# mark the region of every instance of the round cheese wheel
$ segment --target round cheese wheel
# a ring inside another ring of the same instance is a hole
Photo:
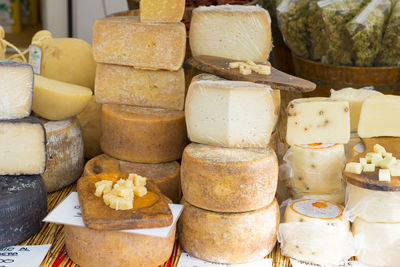
[[[276,191],[278,179],[278,163],[275,153],[271,148],[261,149],[247,149],[225,148],[193,143],[185,148],[182,158],[182,191],[186,201],[197,207],[209,210],[221,212],[241,212],[259,209],[269,205],[273,201]]]
[[[350,257],[355,255],[355,250],[354,241],[350,229],[350,224],[343,216],[343,207],[332,202],[321,200],[316,200],[304,199],[293,202],[286,208],[283,223],[280,224],[279,229],[278,239],[281,244],[281,250],[283,255],[302,261],[309,263],[323,265],[338,265],[346,262]]]
[[[102,135],[100,141],[102,150],[107,154],[119,159],[133,162],[148,163],[155,163],[173,161],[181,158],[183,150],[187,143],[187,138],[184,112],[154,108],[145,108],[133,106],[108,104],[104,104],[102,108],[101,125]]]
[[[245,263],[260,260],[267,256],[275,246],[276,240],[276,233],[279,222],[279,207],[275,200],[268,206],[259,210],[241,213],[220,213],[204,210],[191,205],[183,199],[182,202],[185,206],[180,219],[179,230],[179,238],[182,248],[188,253],[200,259],[211,262],[232,264]]]
[[[345,186],[342,189],[336,192],[328,194],[321,194],[305,193],[297,192],[293,190],[290,190],[290,194],[293,200],[294,199],[309,199],[320,200],[324,200],[336,203],[343,205],[345,204],[346,190]]]
[[[352,230],[359,249],[359,252],[357,256],[357,260],[369,266],[376,266],[395,267],[399,266],[400,260],[400,223],[376,223],[368,222],[358,217],[352,225]]]
[[[162,193],[175,203],[179,202],[181,197],[180,174],[180,165],[177,161],[172,162],[152,164],[134,163],[115,159],[107,155],[103,154],[93,158],[87,162],[84,169],[83,176],[91,176],[108,172],[119,171],[129,173],[135,173],[145,177],[151,178],[158,187]]]
[[[274,104],[275,109],[274,110],[275,117],[274,128],[273,128],[275,133],[276,131],[277,133],[276,129],[278,122],[280,113],[281,103],[281,95],[280,90],[272,90],[272,94],[271,92],[273,102]]]
[[[167,238],[154,237],[117,231],[99,231],[90,229],[86,227],[81,227],[65,225],[64,228],[66,249],[69,257],[78,265],[88,267],[114,267],[127,266],[131,267],[158,266],[167,261],[171,255],[175,240],[175,228],[174,226]]]
[[[60,189],[76,181],[81,176],[84,164],[84,147],[81,128],[77,118],[71,118],[60,121],[45,121],[44,124],[46,131],[47,144],[46,145],[47,155],[46,170],[42,176],[46,185],[47,192],[52,192]]]
[[[0,248],[15,245],[24,241],[33,235],[39,232],[42,226],[42,219],[47,215],[47,198],[45,185],[40,175],[22,175],[20,176],[0,176]]]

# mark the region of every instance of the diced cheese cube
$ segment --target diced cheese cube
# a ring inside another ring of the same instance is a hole
[[[400,162],[396,162],[396,164],[392,165],[390,168],[391,177],[392,176],[400,176]]]
[[[360,162],[362,166],[363,166],[367,164],[368,164],[367,159],[368,158],[360,158],[359,162]]]
[[[373,148],[375,153],[379,153],[382,154],[386,153],[386,149],[382,146],[378,144],[375,144]]]
[[[386,152],[382,154],[384,158],[385,157],[392,157],[392,153],[390,153]]]
[[[389,169],[379,169],[379,181],[384,181],[389,182],[391,179],[391,174]]]
[[[380,165],[383,159],[377,158],[371,158],[371,164],[373,164],[377,167],[381,167]]]
[[[142,186],[139,186],[134,188],[134,192],[136,196],[142,197],[147,194],[147,188]]]
[[[371,160],[373,159],[377,159],[382,160],[383,158],[381,154],[379,153],[370,152],[366,154],[366,158],[370,158]]]
[[[96,190],[95,192],[95,196],[100,197],[104,194],[106,194],[110,192],[112,190],[113,182],[109,180],[103,180],[95,183]]]
[[[185,8],[185,0],[140,0],[140,18],[141,22],[179,22],[182,20]]]
[[[243,75],[248,75],[252,73],[252,70],[250,68],[242,67],[241,65],[240,69],[240,73]]]
[[[375,164],[366,164],[364,165],[363,166],[363,171],[366,172],[374,172],[375,170]]]
[[[248,59],[245,63],[251,66],[255,66],[256,65],[253,61],[249,60]]]
[[[121,185],[117,184],[115,184],[112,190],[112,193],[117,196],[122,197],[128,197],[133,198],[133,187],[125,187]]]
[[[393,165],[396,164],[396,158],[390,157],[385,157],[384,159],[380,161],[379,165],[381,168],[388,169]]]
[[[362,170],[362,165],[359,163],[353,162],[349,162],[351,163],[347,163],[345,168],[345,172],[348,172],[357,174],[361,174]]]
[[[239,68],[241,62],[230,62],[229,64],[229,68]]]

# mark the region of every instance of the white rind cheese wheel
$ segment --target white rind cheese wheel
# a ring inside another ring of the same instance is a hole
[[[221,213],[204,210],[193,206],[183,199],[182,202],[185,206],[180,219],[179,230],[180,243],[183,249],[191,255],[203,260],[211,262],[232,264],[245,263],[260,260],[267,256],[273,249],[276,242],[276,233],[279,222],[279,208],[276,200],[266,207],[256,211],[240,213]]]
[[[328,194],[321,194],[305,193],[297,192],[293,190],[290,190],[291,197],[294,199],[309,199],[320,200],[324,200],[336,203],[343,205],[345,204],[346,190],[344,186],[342,189],[336,192]]]
[[[185,200],[195,206],[203,209],[221,212],[241,212],[255,210],[268,206],[274,200],[278,179],[278,163],[275,153],[271,148],[261,149],[246,149],[224,148],[192,143],[185,148],[182,158],[182,170],[181,175],[182,189]]]

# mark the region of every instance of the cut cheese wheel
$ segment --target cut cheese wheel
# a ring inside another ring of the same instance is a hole
[[[179,111],[151,108],[144,108],[124,105],[104,104],[102,108],[101,126],[102,134],[100,142],[102,150],[107,154],[115,158],[132,162],[147,163],[155,163],[173,161],[181,158],[183,150],[187,143],[186,132],[185,117],[183,111]]]
[[[263,259],[271,252],[275,245],[277,228],[279,224],[279,209],[276,199],[268,206],[256,211],[240,213],[221,213],[204,210],[194,206],[182,199],[182,202],[185,206],[179,222],[179,238],[182,248],[191,255],[203,260],[211,262],[231,264],[246,263]]]
[[[178,162],[174,161],[174,162],[151,164],[134,163],[115,159],[109,156],[102,154],[88,161],[85,166],[83,176],[91,176],[108,172],[119,171],[129,173],[135,173],[145,177],[152,178],[154,183],[157,185],[161,192],[175,203],[179,202],[181,197],[180,182],[180,166]]]
[[[136,69],[132,67],[107,64],[99,64],[96,73],[95,93],[97,102],[102,104],[107,103],[122,104],[138,106],[164,108],[178,110],[183,110],[185,95],[185,76],[182,68],[177,71],[170,71],[158,70],[156,71]]]
[[[42,220],[47,213],[47,198],[45,185],[40,175],[33,175],[31,176],[0,176],[0,248],[15,245],[26,240],[33,235],[39,232],[42,226]]]
[[[97,20],[94,25],[93,30],[93,45],[94,57],[97,62],[121,65],[125,65],[143,69],[162,69],[175,71],[181,68],[185,56],[186,48],[186,30],[184,24],[180,22],[170,23],[140,23],[139,17],[131,17],[111,17]]]
[[[190,28],[190,45],[193,56],[205,55],[222,57],[235,60],[251,60],[255,62],[263,62],[267,60],[271,47],[271,33],[270,18],[268,12],[264,9],[258,6],[226,5],[221,6],[199,7],[194,10]]]
[[[307,193],[297,192],[293,190],[290,190],[290,194],[293,200],[294,199],[306,199],[323,200],[332,202],[337,203],[341,205],[345,205],[346,189],[343,185],[343,188],[339,191],[327,194],[319,194]]]
[[[182,191],[186,201],[197,207],[209,210],[221,212],[241,212],[255,210],[268,206],[274,199],[276,191],[278,179],[278,162],[274,151],[270,148],[264,149],[246,149],[224,148],[206,145],[192,143],[185,148],[182,158],[182,175],[181,179],[182,185]]]
[[[394,267],[399,266],[400,258],[400,223],[376,223],[368,222],[358,217],[353,224],[352,229],[355,239],[359,248],[359,252],[357,256],[357,260],[369,266],[383,266]]]
[[[117,231],[99,231],[90,229],[86,227],[81,227],[65,225],[64,228],[66,249],[69,257],[78,265],[88,267],[114,267],[127,266],[132,267],[155,266],[161,265],[168,260],[172,252],[175,240],[175,225],[167,238],[154,237]]]
[[[185,0],[141,0],[140,3],[140,18],[141,22],[179,22],[182,20],[185,8]]]
[[[280,224],[279,229],[278,239],[281,244],[281,250],[283,255],[302,261],[309,263],[323,265],[339,265],[345,263],[350,257],[355,255],[355,245],[353,237],[350,231],[350,223],[342,216],[343,212],[343,207],[328,201],[318,200],[308,200],[306,199],[293,202],[286,207],[283,223]]]
[[[90,100],[92,95],[91,89],[84,87],[46,78],[35,74],[34,93],[32,110],[39,116],[49,120],[61,120],[72,117],[82,112]]]
[[[82,136],[82,130],[76,117],[61,121],[48,121],[43,124],[46,130],[47,144],[46,143],[47,156],[46,171],[42,176],[46,184],[47,192],[52,192],[60,189],[76,181],[81,175],[84,163],[84,146]]]
[[[94,157],[102,153],[100,146],[101,126],[100,127],[101,115],[101,104],[96,103],[96,97],[92,95],[92,97],[85,109],[81,113],[77,115],[77,119],[79,120],[82,130],[84,145],[85,154],[85,158],[89,159]]]

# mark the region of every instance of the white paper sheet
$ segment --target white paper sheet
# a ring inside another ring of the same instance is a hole
[[[0,250],[0,267],[38,267],[42,262],[51,246],[50,243],[49,245],[27,246],[13,246],[1,249]]]
[[[188,254],[184,252],[182,252],[180,259],[178,263],[177,267],[204,267],[211,266],[232,267],[272,267],[272,259],[265,259],[255,262],[253,262],[245,264],[220,264],[208,262],[199,259],[191,256]]]

